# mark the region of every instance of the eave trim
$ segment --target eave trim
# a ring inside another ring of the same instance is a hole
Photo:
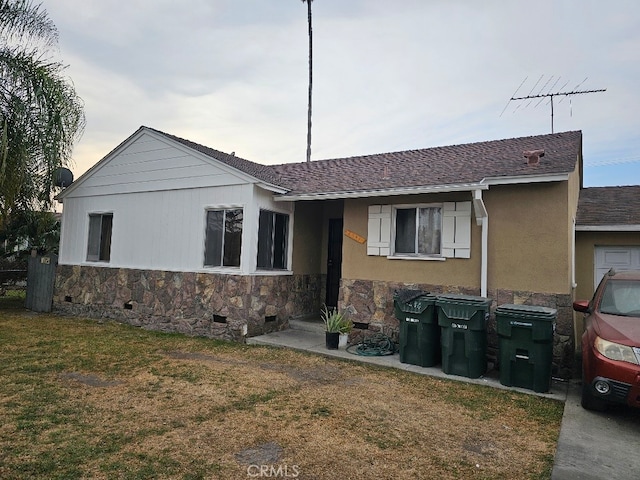
[[[443,185],[400,188],[355,191],[333,192],[278,196],[273,197],[275,201],[284,201],[321,200],[376,197],[423,194],[428,193],[440,193],[481,190],[488,190],[489,186],[475,183],[471,184],[465,184]]]
[[[576,225],[575,230],[578,231],[590,231],[613,232],[633,232],[640,231],[640,225]]]

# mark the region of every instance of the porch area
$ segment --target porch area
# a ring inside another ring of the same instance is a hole
[[[562,402],[566,401],[569,382],[553,378],[549,392],[545,393],[537,393],[532,390],[515,387],[507,387],[500,383],[499,371],[490,363],[486,374],[479,378],[472,378],[444,373],[439,366],[431,367],[424,367],[400,362],[400,357],[398,351],[392,355],[380,356],[362,356],[345,349],[331,350],[326,348],[325,341],[324,324],[318,319],[312,316],[311,318],[290,319],[288,329],[245,339],[247,344],[295,349],[325,356],[339,358],[349,361],[366,363],[388,368],[400,369],[418,374],[492,387],[504,390],[510,390],[557,400]]]

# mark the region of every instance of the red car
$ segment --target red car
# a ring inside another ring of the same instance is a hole
[[[640,271],[625,271],[617,272],[610,270],[602,279],[591,301],[577,301],[573,303],[573,310],[585,313],[585,330],[582,337],[582,407],[592,410],[605,410],[608,404],[625,404],[632,407],[640,407]]]

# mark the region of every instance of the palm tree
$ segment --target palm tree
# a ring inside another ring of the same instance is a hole
[[[308,96],[307,140],[306,161],[310,163],[311,155],[311,130],[312,120],[311,122],[312,114],[312,50],[313,52],[312,43],[312,9],[311,4],[313,0],[302,0],[303,3],[307,3],[308,15],[308,25],[309,47],[309,52],[308,56],[309,62],[309,73]]]
[[[0,231],[8,224],[11,215],[21,211],[46,209],[52,204],[53,179],[55,170],[70,163],[73,144],[81,135],[85,122],[82,103],[70,81],[63,76],[64,66],[51,58],[57,43],[58,34],[56,28],[44,10],[30,0],[0,0]]]

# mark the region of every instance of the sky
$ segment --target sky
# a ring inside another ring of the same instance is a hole
[[[313,64],[312,161],[551,133],[551,97],[513,102],[512,97],[601,89],[605,92],[553,97],[553,131],[583,131],[584,186],[640,184],[640,7],[638,0],[396,0],[317,0],[313,2]],[[71,168],[77,178],[143,125],[263,164],[303,162],[306,157],[308,67],[307,5],[295,0],[42,0],[42,6],[59,29],[59,57],[85,106],[86,129],[74,149]]]

